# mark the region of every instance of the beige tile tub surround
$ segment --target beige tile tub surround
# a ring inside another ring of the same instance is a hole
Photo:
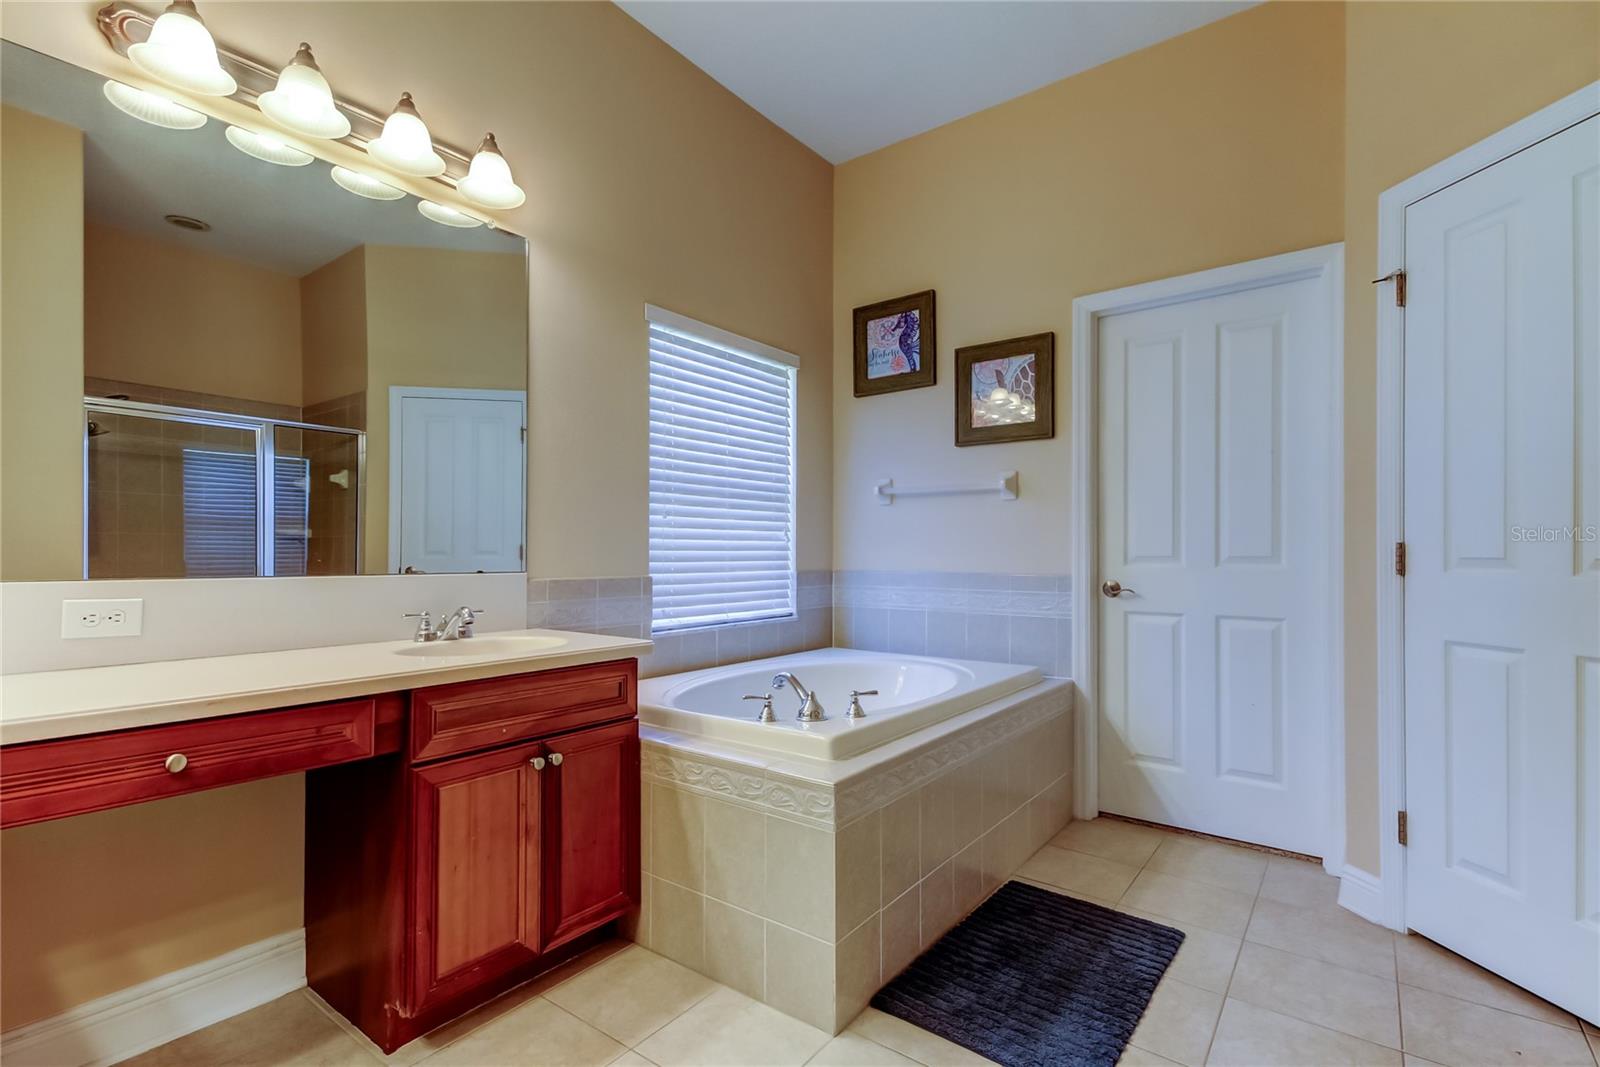
[[[648,728],[644,731],[646,911],[638,919],[635,938],[655,951],[829,1034],[838,1033],[860,1012],[875,991],[996,888],[1069,821],[1072,736],[1068,684],[1050,681],[848,761],[771,760],[754,751],[709,745]]]

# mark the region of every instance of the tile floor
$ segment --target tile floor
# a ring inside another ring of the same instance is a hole
[[[1600,1031],[1417,936],[1395,936],[1337,907],[1337,882],[1312,864],[1108,819],[1072,824],[1029,860],[1018,877],[1178,927],[1188,935],[1123,1058],[1123,1065],[1212,1064],[1282,1067],[1354,1064],[1405,1067],[1504,1065],[1598,1067]],[[524,1065],[820,1065],[950,1065],[986,1062],[963,1048],[870,1008],[834,1038],[639,947],[620,941],[606,945],[386,1058],[302,990],[128,1061],[141,1067],[214,1067],[221,1064],[371,1066],[375,1063],[520,1067]]]

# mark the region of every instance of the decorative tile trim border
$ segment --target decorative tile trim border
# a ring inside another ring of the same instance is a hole
[[[644,777],[716,799],[726,800],[832,832],[914,790],[1008,738],[1071,712],[1071,685],[1055,681],[1031,695],[924,747],[835,784],[811,781],[773,770],[754,755],[746,761],[731,753],[711,754],[648,735],[642,740]]]
[[[1039,575],[913,571],[835,571],[834,576],[834,601],[836,606],[918,609],[1061,617],[1071,616],[1071,577],[1067,575]]]

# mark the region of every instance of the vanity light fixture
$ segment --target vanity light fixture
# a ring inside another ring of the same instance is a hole
[[[404,92],[393,110],[385,121],[380,136],[367,144],[367,152],[379,162],[400,173],[418,177],[435,177],[445,172],[445,161],[433,148],[429,131],[416,109],[409,92]]]
[[[310,154],[286,144],[269,134],[259,133],[241,127],[229,125],[225,132],[226,139],[238,150],[256,159],[278,165],[296,167],[308,165],[315,158]]]
[[[168,84],[200,95],[229,96],[237,91],[237,82],[220,65],[214,40],[198,14],[193,0],[173,0],[153,25],[146,41],[130,45],[127,57],[144,72]]]
[[[160,95],[115,81],[106,81],[102,91],[110,102],[122,112],[141,121],[163,128],[177,130],[190,130],[202,127],[207,121],[206,115]]]
[[[483,221],[466,214],[450,206],[427,200],[419,200],[417,207],[419,213],[432,221],[445,225],[460,228],[473,228],[483,225]]]
[[[316,62],[309,45],[302,42],[294,57],[279,73],[275,88],[261,94],[256,101],[260,110],[275,122],[289,130],[312,138],[337,139],[347,136],[352,129],[349,120],[336,106],[329,84]]]
[[[406,194],[401,190],[369,175],[336,165],[331,168],[331,177],[334,182],[347,191],[369,199],[384,201],[390,201],[403,198]]]
[[[471,160],[468,174],[458,182],[457,188],[466,198],[483,207],[498,209],[512,209],[520,206],[527,200],[524,191],[515,184],[508,164],[500,150],[493,133],[488,132]]]

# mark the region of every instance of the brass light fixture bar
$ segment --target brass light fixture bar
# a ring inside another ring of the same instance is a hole
[[[114,0],[96,13],[96,25],[113,51],[126,58],[131,45],[147,40],[156,17],[128,3]],[[216,48],[221,65],[238,82],[238,89],[231,99],[241,100],[255,107],[258,96],[276,87],[279,70],[218,42]],[[364,151],[369,141],[377,138],[382,131],[384,116],[334,94],[335,105],[350,119],[351,133],[338,141]],[[446,162],[445,173],[435,178],[411,180],[438,182],[452,189],[468,171],[471,156],[457,148],[434,139],[433,147]]]

